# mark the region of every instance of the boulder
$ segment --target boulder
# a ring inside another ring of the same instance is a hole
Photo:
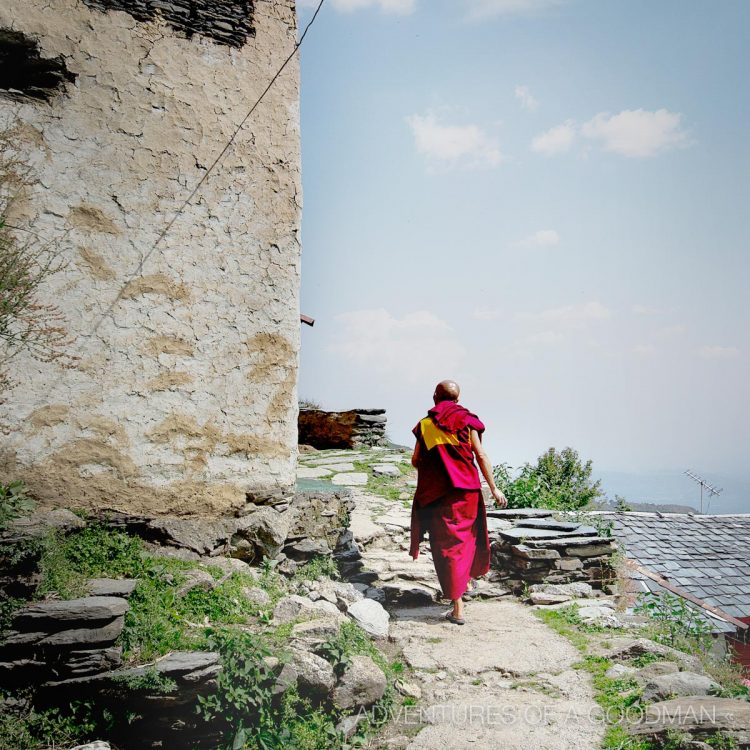
[[[111,747],[109,743],[104,741],[93,741],[95,742],[88,743],[84,745],[78,745],[70,750],[111,750]]]
[[[288,512],[280,513],[267,506],[260,506],[237,521],[236,535],[231,539],[233,544],[240,540],[250,544],[256,557],[276,557],[280,551],[289,533],[292,515]]]
[[[87,523],[71,511],[66,509],[56,509],[45,511],[37,511],[25,516],[11,520],[6,528],[0,535],[4,541],[19,541],[43,536],[51,529],[56,529],[65,533],[85,527]]]
[[[611,645],[602,652],[603,656],[614,661],[628,659],[649,654],[660,656],[668,660],[676,661],[689,671],[701,672],[701,664],[698,658],[675,649],[655,642],[645,638],[637,638],[623,637],[610,639]]]
[[[325,615],[330,615],[339,616],[340,614],[338,607],[330,602],[323,600],[312,601],[307,597],[294,594],[283,598],[278,601],[274,609],[273,618],[276,623],[281,623],[290,622],[298,618],[315,618]]]
[[[283,551],[292,559],[300,561],[306,561],[316,556],[327,555],[331,555],[331,550],[325,539],[313,539],[307,538],[290,544],[286,544]]]
[[[384,638],[388,637],[390,616],[380,603],[372,599],[364,598],[351,604],[347,610],[347,614],[364,630],[370,635],[376,638]]]
[[[291,662],[297,673],[297,683],[301,696],[318,701],[325,700],[333,690],[336,680],[332,665],[325,659],[313,653],[303,650],[299,650],[294,653]]]
[[[661,701],[676,697],[699,696],[718,695],[721,690],[721,686],[706,675],[685,671],[668,674],[664,674],[652,677],[645,685],[642,697],[647,701]]]
[[[342,621],[346,619],[339,613],[338,618],[328,617],[321,617],[307,621],[295,624],[292,628],[291,635],[291,639],[296,639],[302,644],[317,645],[334,636],[338,633]]]
[[[664,741],[675,732],[688,734],[698,741],[708,740],[719,733],[732,738],[739,747],[750,745],[750,702],[725,698],[701,697],[685,697],[660,702],[649,705],[641,717],[630,725],[630,731],[634,734],[659,741]]]
[[[133,593],[138,583],[138,579],[103,579],[90,579],[87,584],[87,588],[89,596],[106,597],[118,597],[127,598]]]
[[[387,683],[385,675],[370,657],[361,655],[353,657],[333,690],[332,699],[334,704],[341,709],[351,709],[362,706],[372,705],[384,695]]]
[[[336,726],[336,731],[342,734],[347,739],[351,738],[356,732],[359,726],[366,718],[365,714],[358,713],[352,715],[346,716],[341,719]]]
[[[242,593],[246,599],[261,607],[269,605],[272,601],[270,596],[267,591],[259,587],[242,587]]]
[[[101,623],[110,621],[125,614],[130,606],[123,597],[91,596],[64,601],[56,600],[49,600],[27,605],[17,613],[13,619],[13,629],[23,632],[36,631],[46,629],[51,631],[60,630],[76,624]]]
[[[618,663],[609,668],[605,673],[606,678],[617,680],[636,676],[637,670],[630,666]]]
[[[656,661],[650,663],[643,667],[635,670],[635,676],[643,685],[650,681],[655,677],[679,672],[679,667],[677,663],[669,661]]]
[[[160,517],[149,520],[147,526],[149,531],[159,536],[164,543],[192,551],[200,555],[214,556],[227,551],[230,539],[236,526],[236,521],[232,519],[194,518]]]

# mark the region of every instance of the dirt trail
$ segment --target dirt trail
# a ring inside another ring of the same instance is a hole
[[[379,574],[373,585],[384,589],[391,618],[390,636],[412,670],[405,689],[419,696],[414,706],[405,707],[379,747],[413,750],[457,749],[592,750],[600,747],[603,734],[588,673],[571,667],[581,656],[569,642],[539,621],[530,609],[509,596],[500,585],[482,583],[483,597],[465,603],[465,626],[450,625],[443,617],[450,604],[433,600],[438,587],[427,544],[423,545],[418,562],[408,556],[409,512],[403,502],[389,500],[355,489],[356,508],[352,516],[352,531],[362,550],[365,568]]]

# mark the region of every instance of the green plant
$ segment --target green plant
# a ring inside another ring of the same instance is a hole
[[[508,498],[508,507],[514,508],[525,507],[542,507],[563,510],[573,510],[587,506],[602,494],[599,481],[591,481],[592,461],[582,462],[577,452],[568,446],[561,451],[551,448],[538,458],[536,465],[526,464],[520,468],[518,475],[514,478],[511,473],[512,469],[506,464],[502,464],[492,469],[496,483]]]
[[[666,645],[691,651],[696,647],[706,647],[712,629],[704,616],[682,598],[667,592],[648,592],[640,595],[634,611],[646,614],[655,625],[654,639]]]
[[[615,494],[615,498],[614,507],[617,512],[632,512],[632,507],[628,503],[626,499],[622,496]]]
[[[0,530],[7,528],[8,524],[12,521],[31,512],[35,506],[33,499],[29,495],[26,485],[20,479],[6,484],[0,484]]]
[[[96,739],[98,732],[106,728],[111,721],[111,716],[106,712],[98,712],[90,702],[74,701],[66,711],[59,709],[35,709],[28,703],[20,710],[0,712],[0,750],[39,750],[50,747],[65,747]]]
[[[113,681],[122,685],[131,690],[163,695],[175,692],[177,688],[176,682],[170,678],[164,676],[153,667],[146,669],[142,674],[114,676]]]
[[[321,578],[330,578],[337,579],[341,577],[335,560],[331,555],[317,555],[298,568],[294,574],[294,578],[298,581],[307,580],[311,581]]]
[[[298,404],[299,409],[303,409],[320,410],[322,406],[317,402],[310,399],[299,399]]]

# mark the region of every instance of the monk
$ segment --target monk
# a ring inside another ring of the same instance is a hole
[[[454,624],[463,625],[463,596],[471,579],[485,574],[489,570],[490,554],[485,507],[475,459],[498,506],[507,507],[507,499],[494,483],[491,464],[482,446],[481,437],[485,427],[476,415],[458,403],[460,388],[453,380],[444,380],[436,386],[433,396],[434,406],[414,428],[416,443],[411,463],[418,471],[417,486],[412,506],[410,555],[416,560],[419,554],[419,545],[425,534],[429,533],[430,546],[437,575],[444,597],[452,601],[453,608],[445,617]]]

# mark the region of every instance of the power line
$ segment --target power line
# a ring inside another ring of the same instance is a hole
[[[321,0],[293,49],[250,109],[240,122],[225,145],[192,190],[160,233],[156,240],[135,269],[126,279],[115,298],[101,315],[88,337],[95,335],[106,317],[111,313],[121,299],[129,282],[141,273],[146,263],[182,213],[190,203],[212,172],[229,150],[246,123],[292,59],[300,48],[308,32],[314,23],[325,1]]]

